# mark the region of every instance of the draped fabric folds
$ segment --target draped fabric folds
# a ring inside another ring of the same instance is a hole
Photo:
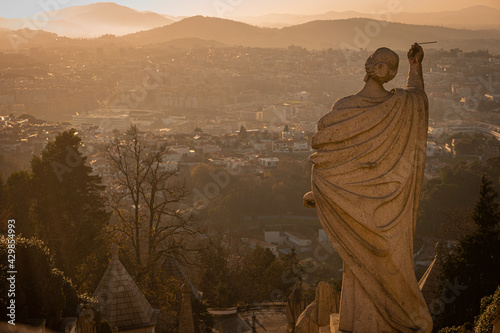
[[[425,162],[428,114],[428,104],[426,95],[421,89],[394,89],[387,98],[371,99],[355,96],[347,97],[336,102],[331,111],[318,122],[319,130],[312,139],[312,147],[318,151],[309,157],[313,164],[312,179],[313,193],[319,218],[334,247],[344,261],[344,276],[340,314],[341,328],[362,333],[370,323],[383,323],[378,330],[393,332],[431,332],[432,323],[427,306],[418,287],[414,272],[413,253],[413,237]],[[377,331],[373,326],[372,332]]]

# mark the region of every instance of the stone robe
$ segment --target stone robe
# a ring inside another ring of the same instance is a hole
[[[349,332],[432,332],[432,321],[427,306],[419,289],[414,272],[413,251],[413,241],[419,198],[424,171],[428,122],[428,101],[424,91],[416,88],[393,90],[387,98],[371,99],[354,95],[338,100],[330,112],[318,121],[318,132],[312,137],[312,147],[318,151],[309,157],[313,164],[312,177],[312,189],[319,218],[335,249],[344,260],[344,269],[339,329]]]

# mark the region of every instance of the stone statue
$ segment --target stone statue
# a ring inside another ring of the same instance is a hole
[[[408,54],[410,68],[406,89],[385,90],[383,84],[388,82],[396,76],[399,64],[399,56],[388,48],[379,48],[367,60],[365,65],[366,73],[364,86],[357,94],[337,100],[330,111],[318,121],[318,131],[312,138],[312,147],[318,151],[309,157],[313,164],[312,175],[312,191],[303,196],[306,207],[316,207],[319,218],[333,246],[343,259],[344,267],[340,309],[339,330],[347,332],[432,332],[432,320],[414,274],[413,251],[413,239],[420,192],[423,179],[428,123],[428,101],[424,89],[422,70],[423,50],[418,44],[413,44]]]
[[[330,326],[330,318],[331,314],[338,313],[338,311],[340,296],[328,282],[320,282],[316,288],[315,299],[302,313],[296,322],[296,329],[295,333],[318,333],[321,327]]]
[[[96,329],[95,314],[93,310],[90,306],[84,306],[81,310],[79,317],[77,322],[78,332],[85,333],[96,333]]]
[[[288,333],[295,333],[295,327],[298,319],[307,306],[306,296],[303,289],[301,281],[297,281],[290,295],[287,299],[286,306],[286,315],[288,326]]]

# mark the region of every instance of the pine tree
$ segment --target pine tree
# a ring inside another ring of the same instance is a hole
[[[5,203],[5,209],[9,218],[10,219],[16,219],[16,234],[19,235],[21,234],[25,237],[31,237],[35,235],[35,230],[30,212],[33,202],[33,185],[31,175],[28,171],[18,171],[10,174],[4,187]]]
[[[246,128],[242,125],[241,124],[240,130],[238,134],[238,135],[240,139],[244,139],[248,136]]]
[[[79,150],[81,141],[73,129],[59,134],[43,150],[40,157],[36,156],[31,160],[31,165],[34,189],[34,205],[33,210],[37,236],[45,242],[54,255],[56,266],[61,269],[71,278],[76,278],[78,267],[101,243],[100,238],[110,215],[105,210],[104,186],[102,186],[100,177],[91,174],[93,169],[85,164],[86,159]]]
[[[472,217],[474,222],[479,229],[483,232],[487,232],[492,231],[499,222],[500,218],[499,206],[497,202],[497,193],[493,190],[491,181],[490,181],[483,175],[480,187],[480,193],[479,198],[474,208]]]
[[[500,216],[496,200],[497,194],[491,186],[491,182],[484,176],[480,188],[480,194],[474,209],[472,217],[477,229],[460,240],[456,248],[447,256],[443,268],[443,287],[440,300],[443,301],[444,310],[439,316],[435,324],[436,327],[454,326],[474,322],[474,316],[478,315],[480,311],[481,299],[494,293],[500,283],[500,234],[499,230]]]

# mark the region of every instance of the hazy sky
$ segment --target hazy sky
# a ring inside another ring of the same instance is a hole
[[[462,9],[474,5],[484,5],[500,9],[500,0],[478,0],[474,1],[466,0],[116,0],[115,2],[139,10],[149,10],[165,14],[180,16],[186,16],[199,15],[229,17],[234,16],[251,16],[272,13],[311,14],[317,14],[329,11],[339,11],[354,10],[362,12],[376,12],[386,10],[392,2],[402,7],[404,11],[419,12],[425,12]],[[61,8],[77,5],[83,5],[98,2],[93,0],[21,0],[9,1],[3,0],[0,6],[0,17],[12,18],[28,16],[38,12],[44,11],[43,3],[58,3]]]

